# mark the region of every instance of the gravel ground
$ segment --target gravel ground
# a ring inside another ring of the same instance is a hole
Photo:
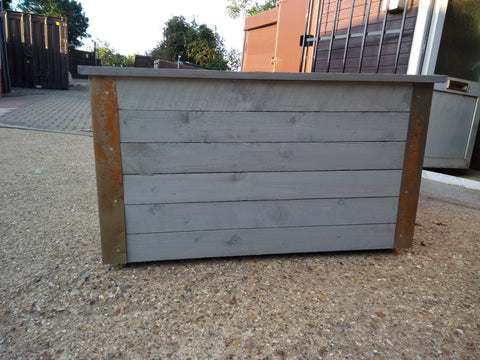
[[[101,265],[92,137],[0,128],[0,238],[2,250],[0,257],[0,358],[9,359],[480,359],[480,261],[479,256],[480,210],[422,197],[420,201],[414,247],[407,251],[389,251],[250,257],[150,263],[125,266]]]

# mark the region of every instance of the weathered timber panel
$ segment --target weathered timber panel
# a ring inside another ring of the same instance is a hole
[[[421,149],[425,144],[423,133],[427,122],[433,77],[301,74],[242,74],[193,71],[174,72],[140,69],[92,69],[89,75],[115,75],[118,115],[103,120],[119,128],[115,131],[122,160],[112,166],[122,173],[124,228],[127,262],[222,256],[389,248],[411,244],[416,205],[421,166]],[[101,172],[98,179],[104,213],[112,214],[106,206],[109,198],[115,204]]]
[[[368,111],[409,111],[410,107],[412,85],[407,83],[395,83],[391,84],[366,82],[360,86],[353,86],[348,83],[334,81],[317,83],[310,82],[258,81],[241,82],[223,81],[215,78],[192,82],[188,79],[180,78],[175,81],[163,78],[153,79],[146,78],[140,81],[129,78],[119,78],[117,82],[118,96],[118,109],[123,110],[224,111],[248,111],[257,112],[280,111],[288,112],[335,111],[347,112]],[[163,88],[169,91],[158,91]]]
[[[135,234],[129,235],[128,249],[129,261],[133,262],[150,261],[158,260],[158,254],[162,254],[164,260],[178,259],[179,252],[184,259],[195,258],[288,253],[305,252],[354,250],[379,249],[389,248],[393,246],[391,239],[395,229],[395,224],[376,224],[372,225],[327,226],[313,227],[250,229],[184,232],[143,234]]]
[[[403,164],[404,142],[336,142],[332,143],[306,142],[304,143],[167,143],[128,143],[122,144],[122,166],[124,174],[190,173],[274,171],[354,170],[371,169],[401,169]]]
[[[375,196],[380,197],[397,196],[401,178],[401,170],[382,170],[378,171],[326,171],[322,172],[240,173],[175,174],[161,175],[124,175],[125,204],[179,203],[221,201],[263,200],[302,199],[333,197],[362,197]]]
[[[23,13],[11,11],[5,11],[3,15],[5,22],[9,69],[12,86],[23,87],[40,87],[54,89],[68,89],[68,64],[67,41],[67,19],[63,18]]]
[[[298,200],[221,202],[199,203],[136,205],[125,205],[127,240],[129,234],[164,232],[239,229],[281,227],[295,227],[329,225],[350,225],[392,223],[396,222],[396,214],[398,203],[398,197],[381,198],[321,199]]]
[[[121,142],[177,142],[181,143],[200,142],[303,142],[368,141],[404,141],[407,134],[409,112],[283,112],[220,112],[198,111],[147,111],[121,110],[119,113]]]
[[[91,66],[95,65],[96,60],[95,59],[95,52],[91,52],[79,50],[77,49],[71,48],[68,50],[69,66],[69,71],[73,78],[88,78],[87,76],[78,74],[78,66],[81,65],[87,66]]]

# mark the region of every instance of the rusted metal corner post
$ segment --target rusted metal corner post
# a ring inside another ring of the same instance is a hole
[[[404,162],[398,207],[396,229],[394,243],[394,248],[404,248],[411,247],[413,239],[416,215],[419,196],[423,163],[427,133],[431,102],[433,91],[433,84],[421,83],[414,83],[413,89],[407,138],[405,149]]]
[[[89,80],[93,130],[98,200],[101,237],[102,259],[104,264],[123,264],[127,263],[126,251],[124,200],[119,133],[118,114],[116,90],[116,83],[114,78],[101,76],[90,76]]]

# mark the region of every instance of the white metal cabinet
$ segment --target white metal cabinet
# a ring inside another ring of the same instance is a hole
[[[435,84],[430,117],[425,154],[424,167],[443,168],[469,168],[477,133],[480,116],[479,106],[480,90],[480,83],[450,77],[446,83]]]

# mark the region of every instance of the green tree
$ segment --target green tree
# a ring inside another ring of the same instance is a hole
[[[251,0],[228,0],[229,4],[226,8],[229,16],[234,19],[241,17],[245,17],[253,15],[276,7],[276,0],[266,0],[259,4],[258,2]]]
[[[57,17],[66,17],[68,21],[68,41],[69,45],[80,46],[82,43],[81,39],[91,36],[87,32],[89,19],[88,18],[83,11],[82,4],[73,0],[23,0],[19,5],[20,9],[25,12],[33,13]]]
[[[12,10],[12,0],[3,0],[3,9],[1,10]]]
[[[96,50],[96,54],[97,58],[101,60],[102,66],[132,67],[134,66],[135,59],[135,55],[129,55],[127,56],[119,54],[107,41],[98,40],[99,44]]]
[[[195,19],[190,23],[182,16],[174,16],[165,23],[165,27],[163,31],[163,39],[150,53],[151,56],[176,60],[180,56],[181,60],[204,66],[222,70],[229,70],[223,39],[214,31],[204,24],[200,25],[196,24]]]
[[[228,63],[229,69],[235,71],[241,70],[240,69],[241,61],[241,54],[238,50],[234,49],[232,49],[227,52],[226,56]]]

